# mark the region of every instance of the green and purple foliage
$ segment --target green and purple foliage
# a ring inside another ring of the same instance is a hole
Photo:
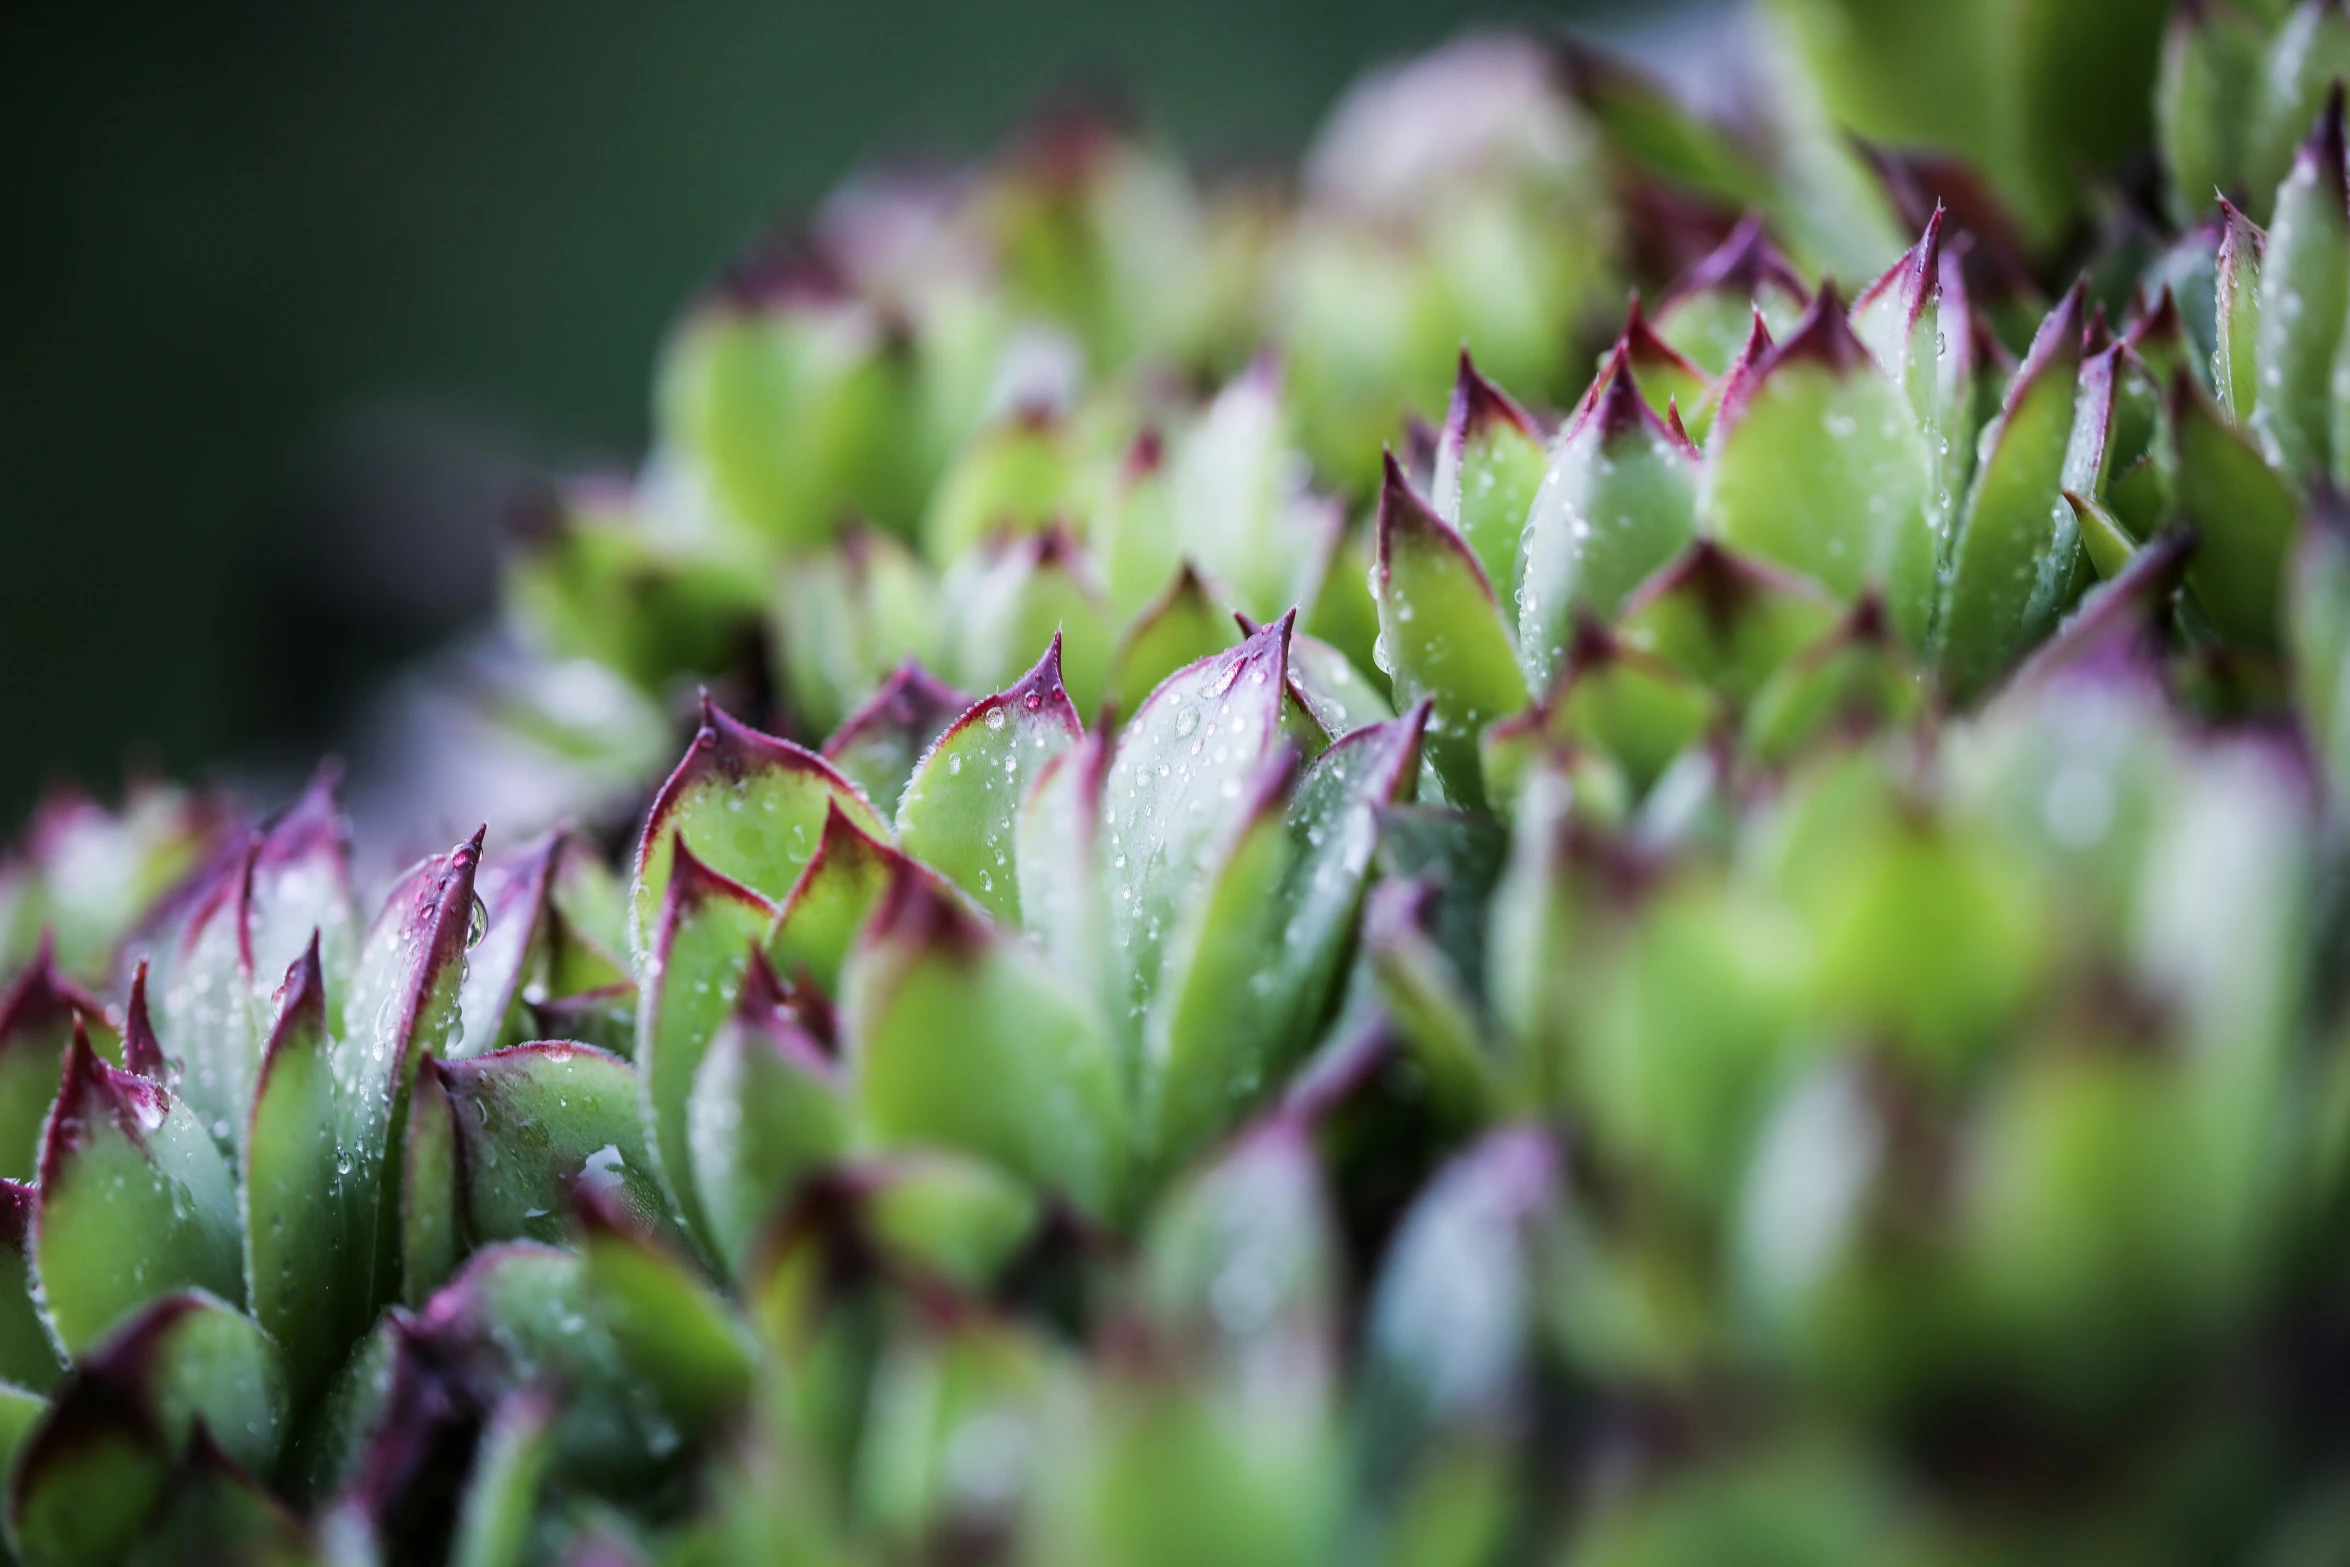
[[[661,356],[655,449],[629,484],[559,485],[512,557],[514,665],[477,732],[630,802],[586,829],[500,822],[363,894],[331,773],[264,821],[171,792],[45,809],[0,881],[0,1414],[7,1547],[25,1563],[1198,1564],[2336,1562],[2350,1538],[2350,920],[2350,219],[2341,5],[1775,3],[1772,89],[1733,127],[1583,46],[1482,38],[1375,77],[1337,112],[1293,196],[1203,190],[1160,148],[1098,120],[1055,120],[953,182],[862,181],[694,301]],[[645,738],[692,710],[664,782]]]

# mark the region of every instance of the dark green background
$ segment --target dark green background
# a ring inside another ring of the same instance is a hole
[[[1290,156],[1360,66],[1435,42],[1492,7],[1472,0],[998,0],[779,5],[550,0],[513,4],[49,5],[0,6],[0,807],[9,820],[52,779],[111,791],[127,763],[200,775],[225,759],[290,761],[320,743],[384,670],[487,610],[498,508],[530,463],[626,459],[643,439],[650,354],[675,303],[730,246],[876,152],[976,150],[1056,84],[1108,80],[1210,163]]]

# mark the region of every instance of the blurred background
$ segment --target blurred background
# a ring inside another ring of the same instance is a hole
[[[1477,0],[1033,0],[875,0],[845,5],[537,0],[178,6],[30,1],[0,8],[0,203],[11,239],[0,252],[0,814],[12,823],[43,787],[64,781],[110,795],[129,768],[203,777],[300,769],[398,665],[491,610],[501,517],[532,471],[631,460],[645,439],[651,356],[678,303],[737,243],[811,202],[863,157],[976,153],[1054,89],[1108,86],[1210,171],[1288,161],[1353,74],[1479,21],[1576,25],[1634,49],[1691,26],[1672,5],[1584,3],[1513,14]]]

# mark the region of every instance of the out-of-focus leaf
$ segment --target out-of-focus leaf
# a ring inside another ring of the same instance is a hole
[[[2256,347],[2259,393],[2250,421],[2271,461],[2302,483],[2336,471],[2332,453],[2334,364],[2350,305],[2350,174],[2346,174],[2342,94],[2338,82],[2315,128],[2294,158],[2291,172],[2279,190],[2260,269]],[[2350,21],[2335,17],[2350,47]]]
[[[31,961],[0,996],[0,1179],[33,1181],[41,1150],[44,1124],[77,1028],[103,1022],[103,1007],[59,972],[51,943],[43,941]]]
[[[946,670],[966,689],[996,692],[1016,682],[1041,648],[1051,641],[1061,645],[1059,676],[1071,701],[1082,712],[1098,708],[1112,662],[1116,626],[1079,545],[1058,524],[1043,534],[1007,542],[959,561],[942,584],[943,597],[955,606],[946,655]]]
[[[923,877],[901,875],[849,959],[843,982],[843,1023],[858,1116],[865,1135],[883,1146],[932,1141],[977,1154],[1065,1195],[1084,1212],[1114,1214],[1124,1189],[1127,1111],[1114,1052],[1097,1015],[1025,945],[992,932]]]
[[[741,1407],[749,1392],[754,1369],[749,1343],[728,1306],[679,1254],[647,1235],[635,1215],[614,1214],[605,1195],[584,1195],[578,1206],[583,1232],[584,1294],[590,1309],[610,1334],[632,1376],[648,1388],[665,1416],[686,1432],[698,1432]]]
[[[1616,626],[1617,639],[1625,646],[1653,656],[1697,678],[1735,707],[1743,705],[1787,658],[1825,633],[1837,616],[1837,605],[1808,579],[1787,573],[1726,549],[1712,540],[1700,540],[1644,582],[1624,605]]]
[[[1160,594],[1143,607],[1122,636],[1113,658],[1108,694],[1120,711],[1133,712],[1162,681],[1182,668],[1233,646],[1236,636],[1232,617],[1216,604],[1187,560]]]
[[[2197,385],[2183,371],[2173,382],[2169,409],[2178,450],[2177,502],[2181,515],[2197,529],[2198,543],[2188,569],[2188,586],[2198,606],[2223,636],[2251,650],[2264,651],[2276,646],[2285,563],[2299,528],[2299,507],[2290,488],[2240,431],[2228,424]]]
[[[687,1107],[694,1181],[716,1252],[729,1268],[741,1271],[753,1237],[801,1179],[846,1153],[850,1128],[839,1068],[790,1014],[765,959],[754,958],[746,972],[736,1006],[714,1036],[694,1080]]]

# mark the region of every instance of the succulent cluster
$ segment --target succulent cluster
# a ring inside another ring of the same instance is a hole
[[[459,843],[362,901],[332,772],[259,822],[158,787],[125,808],[49,807],[0,884],[0,1424],[7,1545],[22,1562],[1195,1564],[2337,1562],[2350,1538],[2350,994],[2350,189],[2341,106],[2350,12],[2150,6],[1894,8],[1784,0],[1797,69],[1736,129],[1589,52],[1484,40],[1380,78],[1341,109],[1297,193],[1199,193],[1176,163],[1094,118],[1055,119],[976,174],[851,185],[792,248],[762,247],[689,311],[662,365],[658,451],[635,480],[565,486],[518,546],[509,605],[524,657],[498,722],[626,786],[679,690],[708,683],[692,737],[615,854],[589,830]],[[1999,85],[1944,128],[1966,163],[1848,141],[1832,119],[1907,134],[1975,70]],[[2168,182],[2135,175],[2093,106],[2123,78]],[[2078,104],[2049,86],[2095,22],[2121,62]],[[1645,281],[1592,377],[1576,334]]]

